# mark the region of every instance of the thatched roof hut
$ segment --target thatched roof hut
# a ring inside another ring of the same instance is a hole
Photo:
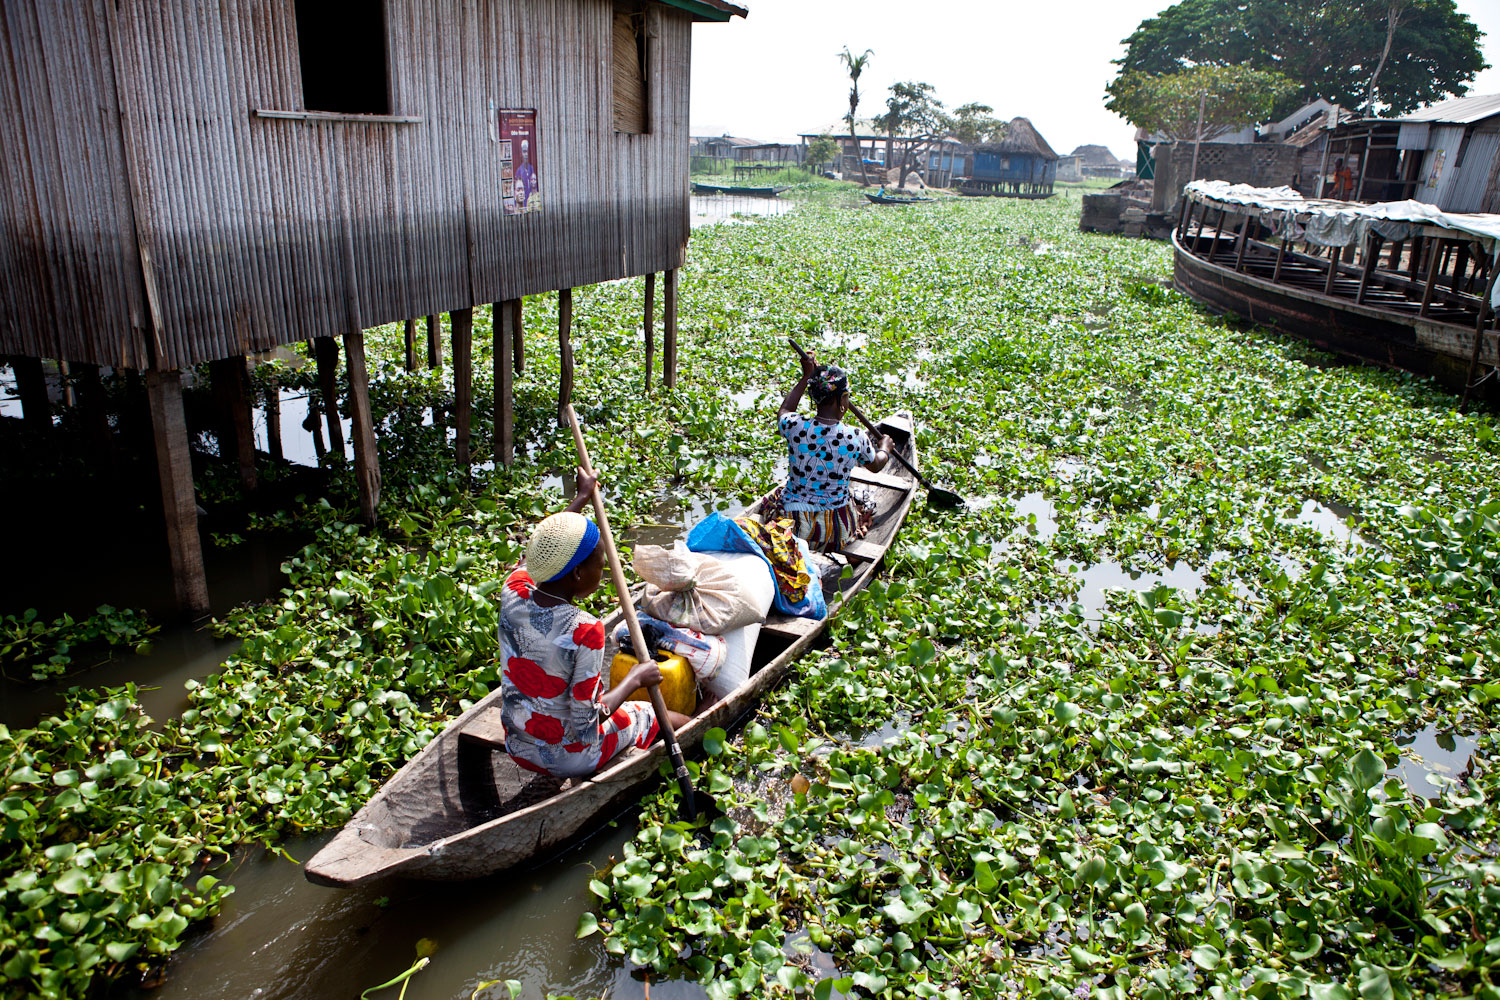
[[[990,153],[1002,156],[1025,156],[1038,157],[1045,161],[1056,161],[1059,157],[1026,117],[1015,117],[1008,123],[1004,139],[999,142],[979,144],[976,148],[976,152]]]
[[[964,194],[1038,198],[1051,196],[1059,157],[1028,119],[1018,116],[1009,122],[1003,141],[976,145],[970,176],[959,183],[959,191]]]

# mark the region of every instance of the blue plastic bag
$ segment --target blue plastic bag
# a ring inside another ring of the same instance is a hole
[[[703,553],[722,552],[748,552],[758,555],[774,575],[774,568],[762,549],[734,520],[721,512],[715,511],[694,525],[687,538],[687,546],[690,551]],[[810,550],[805,540],[799,537],[796,541],[805,563],[810,580],[803,600],[796,603],[788,601],[777,586],[773,607],[786,614],[818,620],[826,618],[827,608],[820,580],[815,570]]]

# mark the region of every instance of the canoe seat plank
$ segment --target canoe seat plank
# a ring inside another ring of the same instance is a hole
[[[794,640],[819,630],[824,625],[823,621],[808,618],[796,617],[787,617],[768,620],[764,627],[764,631],[775,633]]]
[[[479,714],[464,726],[459,735],[462,743],[505,752],[505,734],[501,710],[497,708],[491,708]]]
[[[858,467],[850,471],[850,478],[855,481],[888,488],[905,492],[910,490],[914,484],[914,480],[881,472],[877,473]]]
[[[864,539],[858,539],[845,545],[841,551],[851,561],[873,562],[879,560],[885,551],[886,546]]]

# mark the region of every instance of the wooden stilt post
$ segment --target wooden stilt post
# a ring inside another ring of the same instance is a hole
[[[1338,247],[1329,247],[1328,271],[1325,279],[1324,294],[1332,295],[1335,281],[1337,277],[1340,255]]]
[[[404,325],[404,367],[407,372],[415,372],[418,367],[416,344],[416,318],[408,318]]]
[[[470,466],[470,441],[472,418],[472,348],[473,308],[455,309],[450,313],[451,321],[452,353],[455,390],[455,418],[456,428],[455,455],[458,466],[467,472]]]
[[[1366,248],[1366,257],[1359,287],[1356,297],[1356,304],[1362,303],[1366,295],[1380,256],[1382,237],[1373,231],[1368,234]]]
[[[266,416],[268,452],[273,461],[281,462],[285,459],[281,431],[280,386],[271,385],[266,388],[264,396],[264,408]]]
[[[1425,317],[1430,313],[1430,306],[1436,284],[1441,262],[1444,256],[1443,240],[1434,238],[1431,242],[1427,275],[1420,306],[1419,315]]]
[[[649,392],[651,383],[654,360],[655,320],[655,298],[656,272],[650,272],[645,277],[644,302],[644,389]]]
[[[1413,281],[1417,280],[1417,273],[1427,239],[1423,236],[1419,235],[1413,238],[1411,255],[1408,264],[1408,279]]]
[[[663,375],[663,384],[670,390],[676,386],[678,315],[678,289],[679,269],[673,268],[665,272],[664,291]]]
[[[97,454],[113,462],[113,435],[109,422],[107,404],[98,365],[79,363],[74,367],[78,385],[78,405],[88,436]]]
[[[202,617],[210,611],[199,533],[189,445],[178,370],[163,372],[147,370],[145,380],[152,425],[175,594],[179,609],[190,618]]]
[[[367,526],[375,526],[381,484],[373,421],[369,398],[367,369],[362,331],[355,330],[345,334],[344,341],[355,456],[355,470],[360,500],[361,515]]]
[[[513,338],[512,342],[513,356],[513,371],[516,376],[524,375],[525,359],[524,320],[524,299],[518,298],[512,301],[514,314],[513,321]]]
[[[1460,412],[1466,412],[1470,394],[1474,386],[1485,335],[1486,318],[1497,277],[1500,276],[1500,266],[1491,263],[1489,276],[1479,304],[1475,330],[1475,340],[1465,381],[1465,385],[1460,402]]]
[[[513,377],[513,359],[512,352],[515,339],[520,300],[508,300],[494,304],[494,316],[492,354],[495,386],[493,423],[494,431],[494,460],[497,467],[509,467],[514,460]]]
[[[69,361],[59,358],[56,363],[58,372],[61,401],[64,407],[71,408],[76,404],[75,395]]]
[[[429,315],[426,319],[427,341],[427,353],[428,367],[432,369],[442,368],[442,324],[440,315]]]
[[[337,387],[338,343],[333,337],[319,337],[314,340],[321,408],[327,425],[329,450],[340,459],[347,457],[340,413],[337,403]]]
[[[558,404],[558,426],[567,426],[566,409],[572,398],[573,382],[573,354],[571,342],[571,334],[573,291],[571,288],[559,290],[559,303],[558,326],[560,374]]]
[[[1243,218],[1239,235],[1235,267],[1235,271],[1243,271],[1245,257],[1248,246],[1248,234],[1251,223],[1251,216],[1247,213]]]
[[[10,361],[22,407],[23,418],[27,426],[39,430],[52,428],[51,410],[44,369],[40,358],[13,356]]]
[[[308,393],[308,414],[303,424],[303,428],[309,431],[312,437],[315,456],[320,466],[327,452],[323,432],[322,417],[318,402],[318,393]]]
[[[244,355],[210,361],[210,372],[215,400],[219,411],[218,432],[221,460],[232,460],[236,463],[241,484],[248,490],[255,490],[257,483],[255,460],[254,434],[252,425],[247,363]]]
[[[1467,271],[1470,257],[1469,244],[1467,240],[1458,242],[1456,252],[1456,259],[1449,284],[1454,293],[1459,291],[1463,275]]]
[[[1289,240],[1284,234],[1279,243],[1278,251],[1273,271],[1272,282],[1279,281],[1288,246]]]

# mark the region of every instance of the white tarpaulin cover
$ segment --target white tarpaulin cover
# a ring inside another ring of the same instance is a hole
[[[1408,239],[1419,226],[1436,226],[1471,236],[1500,264],[1500,214],[1446,213],[1429,204],[1410,200],[1369,204],[1306,198],[1290,187],[1264,188],[1216,180],[1195,180],[1186,185],[1183,192],[1196,202],[1210,200],[1257,210],[1248,212],[1277,235],[1322,246],[1345,246],[1363,241],[1371,230],[1390,241]],[[1494,282],[1490,305],[1500,311],[1500,282]]]

